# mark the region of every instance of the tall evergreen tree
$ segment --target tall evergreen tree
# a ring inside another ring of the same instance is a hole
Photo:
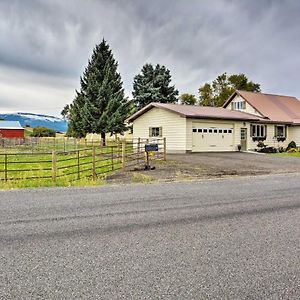
[[[175,87],[170,85],[171,81],[171,75],[169,70],[164,66],[157,64],[155,67],[151,64],[145,64],[142,69],[140,74],[139,74],[134,77],[133,90],[133,100],[135,105],[138,110],[142,108],[152,102],[169,103],[176,103],[178,100],[178,91]]]
[[[199,88],[200,105],[207,106],[222,106],[224,103],[235,90],[242,90],[254,92],[261,92],[260,85],[251,81],[247,78],[245,74],[235,74],[228,76],[227,73],[223,73],[210,83],[206,83]]]
[[[70,132],[73,136],[82,137],[89,133],[95,133],[100,134],[103,142],[105,145],[105,134],[109,133],[113,134],[118,133],[122,133],[126,130],[125,119],[127,118],[131,108],[130,103],[124,96],[124,90],[122,86],[121,76],[117,71],[118,64],[115,60],[107,42],[103,39],[101,43],[94,48],[93,53],[83,74],[80,80],[81,87],[80,91],[76,91],[76,96],[69,109],[69,120]]]

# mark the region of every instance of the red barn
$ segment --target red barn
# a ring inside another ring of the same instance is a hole
[[[20,124],[18,121],[0,121],[0,138],[24,138],[24,129]]]

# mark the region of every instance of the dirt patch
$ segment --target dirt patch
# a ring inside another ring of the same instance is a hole
[[[175,181],[192,180],[210,178],[220,178],[224,177],[257,175],[283,173],[300,172],[300,159],[295,157],[285,157],[270,155],[230,152],[232,153],[204,153],[188,154],[168,155],[167,161],[158,161],[152,162],[152,166],[156,169],[147,171],[142,166],[129,169],[125,172],[120,172],[108,175],[106,179],[107,183],[138,183],[161,182]]]

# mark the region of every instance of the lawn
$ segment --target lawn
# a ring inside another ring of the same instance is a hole
[[[271,155],[282,156],[289,156],[296,157],[300,157],[300,152],[292,152],[290,153],[286,152],[282,152],[284,153],[279,153],[273,154]]]

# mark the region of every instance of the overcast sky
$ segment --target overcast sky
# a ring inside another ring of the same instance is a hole
[[[79,85],[79,78],[83,71],[94,47],[104,37],[110,45],[117,60],[127,96],[131,96],[133,78],[141,69],[144,63],[162,64],[171,70],[173,81],[180,93],[188,92],[197,95],[199,86],[214,79],[221,72],[236,73],[244,73],[252,80],[261,84],[263,92],[300,96],[300,0],[294,0],[134,0],[0,0],[0,112],[17,111],[50,114],[58,116],[64,105],[71,102]]]

